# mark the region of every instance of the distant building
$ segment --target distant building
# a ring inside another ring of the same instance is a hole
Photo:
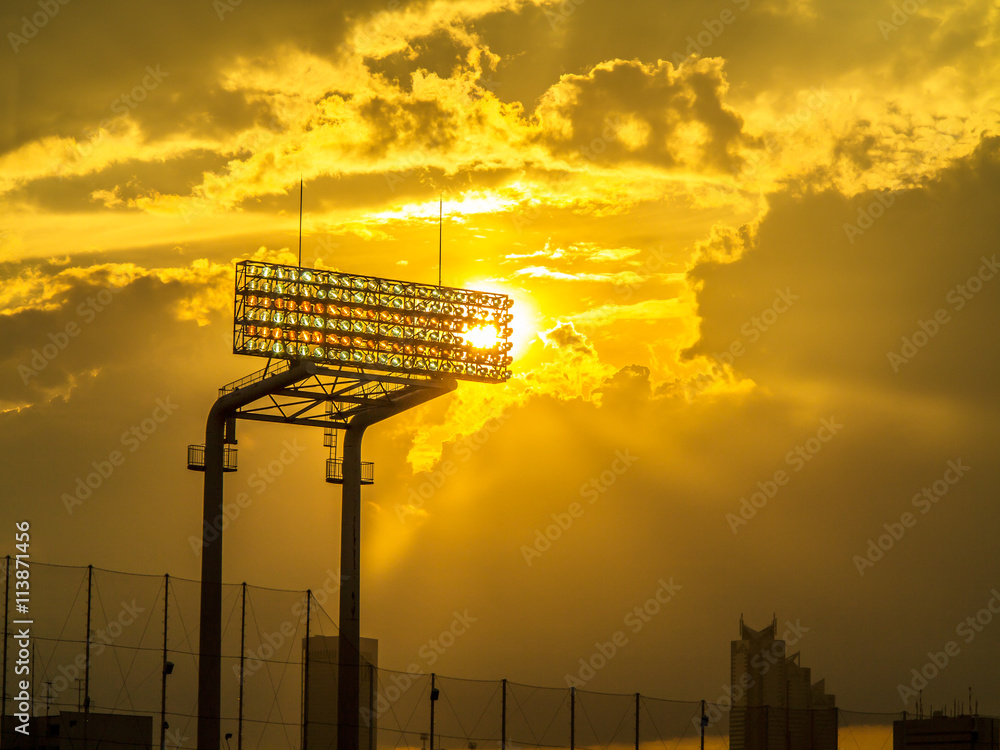
[[[835,697],[826,693],[824,680],[811,683],[811,669],[801,666],[799,652],[787,656],[785,640],[777,638],[777,621],[759,631],[748,628],[740,618],[740,639],[731,642],[731,672],[732,704],[729,721],[731,750],[836,750],[838,728]]]
[[[149,716],[90,712],[88,721],[84,712],[72,712],[62,711],[58,715],[33,717],[30,721],[30,734],[26,735],[15,731],[16,719],[12,716],[5,717],[5,730],[0,746],[7,750],[152,750],[153,717]]]
[[[895,721],[893,725],[893,750],[987,750],[1000,750],[1000,719],[967,715],[963,716],[933,716],[929,718],[910,719]]]
[[[310,750],[337,750],[338,684],[338,658],[339,636],[312,636],[303,640],[303,660],[308,654],[308,702],[305,695],[305,680],[302,705],[307,708],[308,721],[304,726],[303,746]],[[362,666],[360,684],[360,705],[371,718],[370,726],[362,723],[359,734],[359,750],[375,750],[377,735],[376,707],[377,689],[378,639],[360,638],[360,649]]]

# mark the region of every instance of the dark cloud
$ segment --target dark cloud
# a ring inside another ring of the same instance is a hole
[[[629,161],[644,161],[668,167],[683,167],[711,171],[733,172],[740,163],[739,151],[744,142],[741,117],[722,102],[726,86],[721,60],[692,61],[676,70],[671,62],[661,61],[655,65],[619,60],[598,66],[585,75],[565,75],[549,92],[538,110],[542,120],[549,126],[543,137],[557,153],[571,152],[598,163]]]
[[[605,381],[595,392],[601,395],[603,405],[619,410],[629,407],[638,408],[644,405],[650,398],[652,391],[649,368],[639,365],[630,365],[623,368]]]
[[[1000,376],[1000,353],[988,333],[1000,310],[1000,278],[983,280],[993,274],[1000,223],[991,207],[1000,195],[1000,139],[984,139],[976,153],[947,170],[926,188],[896,192],[867,192],[848,199],[829,193],[796,198],[774,195],[770,212],[759,228],[754,249],[732,264],[705,263],[694,270],[694,278],[705,283],[698,302],[703,319],[701,340],[692,352],[719,356],[737,343],[746,348],[734,366],[759,382],[794,380],[823,381],[883,390],[888,394],[920,393],[925,397],[996,405],[994,384]]]
[[[547,344],[567,353],[573,358],[585,358],[596,357],[596,353],[587,338],[576,330],[572,322],[559,323],[555,328],[544,333]]]
[[[0,21],[5,34],[4,66],[10,71],[16,94],[6,132],[0,134],[0,153],[48,135],[80,137],[123,110],[139,121],[146,132],[157,135],[187,131],[202,136],[245,128],[266,115],[260,105],[246,101],[241,94],[219,89],[219,73],[239,58],[254,59],[291,46],[334,58],[344,39],[348,14],[363,18],[385,6],[375,0],[356,0],[348,5],[321,6],[301,0],[290,3],[238,3],[192,0],[149,8],[118,0],[103,2],[100,12],[88,13],[84,5],[59,5],[60,11],[15,53],[5,35],[8,31],[20,33],[23,15],[37,12],[38,4],[25,0],[4,4]],[[150,82],[147,66],[167,74],[134,107],[122,97]]]
[[[94,191],[109,191],[123,203],[114,205],[115,210],[127,208],[127,202],[153,191],[185,196],[191,194],[193,188],[201,183],[204,173],[222,170],[232,157],[200,148],[175,158],[158,161],[147,161],[132,159],[111,164],[101,171],[80,176],[66,176],[48,177],[32,181],[6,195],[6,199],[14,203],[21,202],[57,213],[71,213],[107,209],[104,202],[93,197]]]
[[[390,81],[402,91],[412,91],[412,76],[419,71],[424,71],[444,79],[449,78],[455,70],[464,67],[470,47],[458,42],[453,35],[443,30],[412,40],[407,50],[396,52],[382,58],[365,58],[365,64],[373,74],[380,75]]]

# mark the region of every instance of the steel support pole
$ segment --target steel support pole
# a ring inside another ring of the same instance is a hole
[[[361,493],[361,448],[363,435],[367,427],[454,390],[458,386],[454,378],[425,384],[417,389],[403,392],[388,403],[371,409],[352,418],[345,432],[343,463],[341,546],[341,583],[339,604],[337,746],[338,750],[360,750],[360,728],[364,719],[360,712],[360,597]]]
[[[200,598],[198,709],[198,750],[220,750],[221,730],[221,610],[222,586],[222,525],[218,520],[223,518],[223,472],[225,413],[219,407],[220,398],[211,410],[206,429],[203,523],[202,570]]]
[[[361,509],[361,444],[366,425],[352,426],[345,431],[343,466],[341,544],[341,583],[339,607],[338,670],[338,716],[337,750],[359,750],[360,744],[360,531]]]

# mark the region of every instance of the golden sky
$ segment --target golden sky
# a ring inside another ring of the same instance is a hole
[[[802,659],[848,709],[902,711],[898,686],[950,639],[962,652],[925,691],[925,702],[944,704],[974,686],[983,710],[1000,714],[1000,624],[987,626],[967,643],[956,629],[985,606],[1000,581],[996,540],[1000,287],[1000,117],[997,2],[978,0],[744,0],[692,1],[502,0],[296,2],[46,3],[9,0],[0,11],[0,442],[4,528],[29,518],[37,560],[197,578],[201,565],[188,540],[201,529],[201,476],[185,470],[185,445],[199,442],[217,387],[257,369],[260,361],[231,355],[233,263],[244,258],[295,263],[299,179],[305,180],[303,265],[424,282],[436,281],[438,197],[445,201],[443,282],[513,295],[515,376],[503,387],[461,383],[457,393],[369,431],[365,447],[378,481],[364,492],[364,635],[380,638],[382,664],[403,669],[456,610],[473,612],[479,622],[433,666],[443,674],[559,685],[667,579],[683,587],[587,688],[693,699],[718,697],[741,612],[754,628],[777,618],[807,625]],[[240,472],[227,477],[227,499],[248,491],[254,501],[226,531],[226,579],[282,588],[317,588],[338,557],[339,491],[324,482],[320,433],[240,424]],[[84,502],[66,507],[79,482],[118,449],[126,459]],[[252,479],[278,458],[287,439],[305,447],[259,494]]]

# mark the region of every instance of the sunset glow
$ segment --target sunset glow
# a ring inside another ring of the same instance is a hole
[[[960,625],[987,608],[998,582],[1000,355],[1000,6],[992,0],[636,0],[347,0],[343,3],[187,0],[164,4],[6,0],[0,17],[0,445],[5,529],[30,519],[39,561],[198,579],[204,478],[185,464],[187,446],[206,442],[206,418],[222,386],[293,360],[378,372],[365,396],[389,402],[398,379],[414,375],[458,388],[366,429],[363,453],[376,478],[362,493],[363,637],[379,638],[382,667],[562,688],[622,629],[628,641],[579,690],[715,701],[730,678],[729,646],[742,616],[752,627],[787,618],[808,628],[797,651],[845,711],[915,712],[915,672],[953,640],[961,650],[922,691],[925,705],[956,706],[973,686],[982,714],[1000,715],[1000,624],[994,619],[967,641]],[[319,428],[248,419],[237,422],[239,470],[225,476],[225,580],[303,592],[337,576],[341,490],[323,474],[331,450]],[[625,619],[653,597],[663,579],[683,587],[635,632]],[[420,655],[466,609],[477,623],[432,661]],[[886,743],[885,722],[864,726],[856,734],[875,747]],[[50,679],[74,657],[42,655]],[[310,274],[293,280],[245,273],[247,268]],[[76,613],[65,631],[79,641],[87,626]],[[178,714],[194,700],[177,687]],[[282,705],[289,727],[301,714]]]

